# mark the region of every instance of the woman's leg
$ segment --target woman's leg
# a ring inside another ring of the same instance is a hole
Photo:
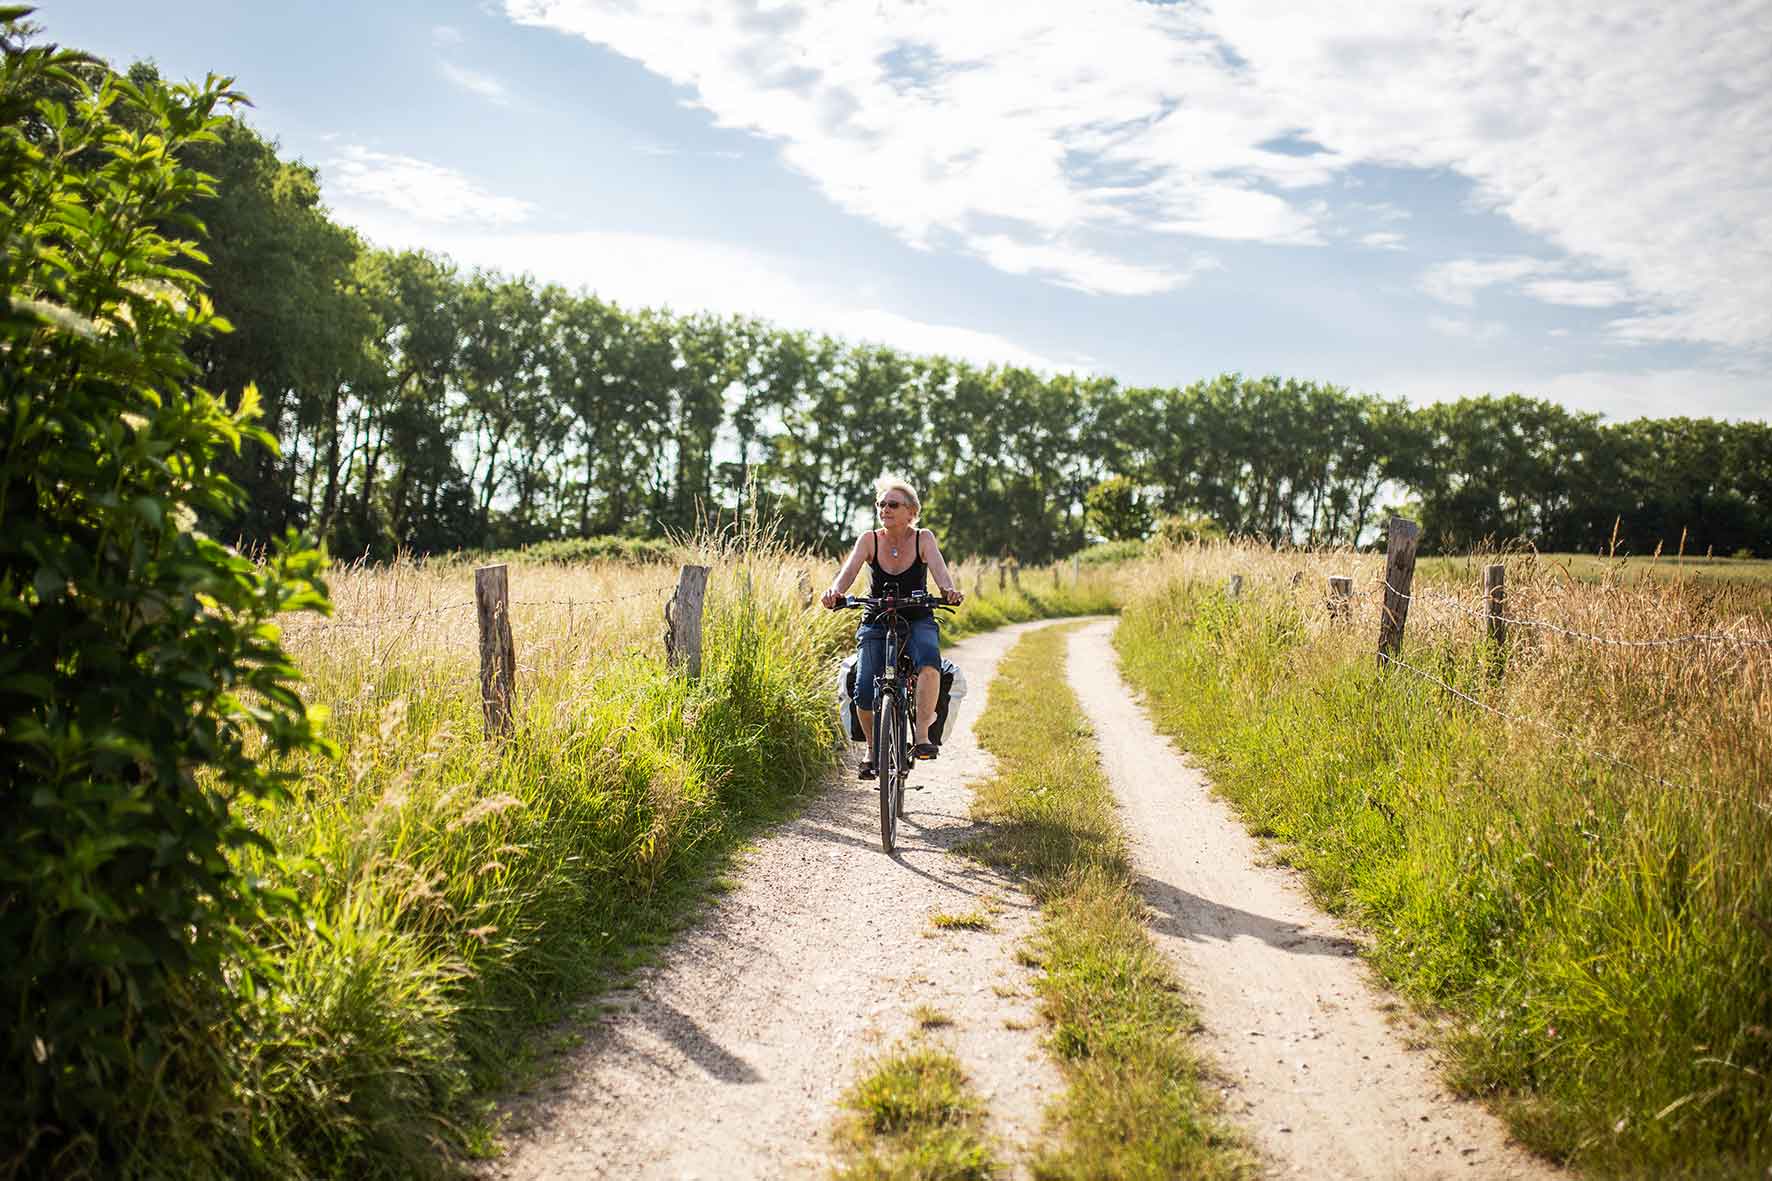
[[[875,712],[875,681],[880,673],[884,656],[884,629],[864,624],[858,631],[858,656],[854,700],[857,716],[863,729],[867,746],[864,761],[872,761]]]
[[[909,646],[913,665],[917,670],[915,734],[914,742],[928,743],[928,731],[932,723],[940,692],[940,660],[937,623],[933,618],[917,620],[911,627]]]
[[[929,729],[932,722],[940,691],[940,673],[937,667],[922,667],[917,674],[916,701],[915,741],[919,743],[927,742]]]

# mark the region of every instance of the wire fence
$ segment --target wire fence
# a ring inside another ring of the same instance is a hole
[[[1387,652],[1380,652],[1380,659],[1390,666],[1400,669],[1434,686],[1491,715],[1511,723],[1531,726],[1556,736],[1605,762],[1670,790],[1704,793],[1719,799],[1728,798],[1722,792],[1693,783],[1671,780],[1612,754],[1591,741],[1541,718],[1504,711],[1477,698],[1429,672]],[[1749,800],[1756,809],[1772,814],[1772,806],[1760,800]]]
[[[465,600],[417,611],[358,620],[321,617],[302,621],[315,630],[338,629],[377,629],[476,608],[475,600]],[[675,582],[622,594],[597,598],[575,599],[510,600],[510,606],[587,608],[612,605],[647,597],[657,597],[675,591]]]
[[[1646,649],[1703,645],[1772,648],[1772,639],[1731,633],[1697,632],[1645,639],[1633,639],[1584,631],[1546,620],[1509,616],[1471,607],[1457,596],[1441,593],[1412,594],[1403,592],[1384,580],[1383,585],[1388,592],[1412,603],[1447,606],[1463,615],[1484,621],[1492,619],[1511,627],[1516,626],[1552,632],[1569,638],[1612,647]]]

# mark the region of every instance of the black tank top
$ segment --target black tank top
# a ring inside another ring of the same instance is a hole
[[[874,556],[869,559],[870,573],[870,594],[874,597],[906,597],[913,593],[926,591],[927,566],[921,555],[920,539],[922,530],[918,529],[914,536],[915,557],[911,565],[897,574],[885,571],[878,561],[882,531],[874,531]],[[927,609],[913,609],[903,613],[907,619],[929,614]]]

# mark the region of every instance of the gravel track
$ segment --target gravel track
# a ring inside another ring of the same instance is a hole
[[[1028,898],[1001,875],[948,851],[979,831],[969,819],[969,782],[989,774],[992,763],[971,735],[1001,655],[1033,624],[1010,627],[950,645],[948,654],[964,665],[972,692],[939,760],[918,768],[899,830],[899,856],[880,852],[876,793],[847,773],[808,803],[801,815],[763,839],[736,874],[739,886],[709,907],[699,924],[627,987],[602,999],[616,1011],[582,1029],[585,1038],[535,1092],[505,1105],[507,1153],[481,1170],[492,1178],[765,1178],[812,1175],[828,1170],[831,1130],[841,1092],[859,1076],[869,1056],[913,1028],[912,1010],[928,1005],[954,1021],[930,1036],[956,1053],[991,1109],[991,1130],[1010,1146],[1033,1142],[1044,1108],[1062,1085],[1040,1047],[1029,973],[1013,956],[1037,917]],[[990,931],[936,931],[930,916],[984,909],[993,912]]]
[[[950,851],[980,830],[969,819],[969,784],[992,770],[972,736],[1000,658],[1035,623],[1009,627],[950,646],[966,670],[973,693],[939,761],[919,769],[894,858],[879,851],[876,794],[846,772],[747,856],[730,891],[652,967],[603,1001],[609,1008],[540,1088],[505,1105],[506,1155],[481,1167],[484,1178],[776,1178],[826,1174],[839,1097],[875,1054],[915,1027],[912,1012],[926,1005],[954,1021],[930,1036],[956,1053],[990,1108],[991,1129],[1021,1175],[1017,1151],[1033,1144],[1062,1081],[1040,1046],[1031,975],[1014,955],[1038,918],[1029,899],[1006,878]],[[1069,680],[1093,726],[1131,841],[1157,944],[1175,960],[1203,1021],[1202,1047],[1226,1086],[1227,1114],[1250,1134],[1272,1178],[1547,1178],[1560,1172],[1514,1145],[1486,1110],[1448,1094],[1399,1005],[1371,980],[1349,935],[1310,904],[1293,873],[1267,865],[1262,850],[1201,777],[1151,725],[1118,674],[1110,620],[1084,625],[1069,640]],[[990,931],[936,931],[930,916],[984,909],[993,917]]]
[[[1264,864],[1262,849],[1193,767],[1152,726],[1119,675],[1110,620],[1082,627],[1069,638],[1068,676],[1101,745],[1103,765],[1120,804],[1157,942],[1175,961],[1204,1024],[1203,1047],[1228,1083],[1227,1113],[1251,1135],[1274,1177],[1351,1178],[1533,1178],[1559,1175],[1558,1170],[1510,1142],[1500,1122],[1479,1105],[1450,1096],[1429,1053],[1413,1049],[1400,1005],[1372,982],[1348,933],[1311,904],[1293,872]]]

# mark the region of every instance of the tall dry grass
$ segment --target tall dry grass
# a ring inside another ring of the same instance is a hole
[[[1606,1173],[1731,1175],[1772,1162],[1772,760],[1772,635],[1761,586],[1655,578],[1584,579],[1533,555],[1506,555],[1509,616],[1555,627],[1511,626],[1504,651],[1485,640],[1479,572],[1490,556],[1426,565],[1418,576],[1400,666],[1378,671],[1375,653],[1383,558],[1342,552],[1293,553],[1234,544],[1176,550],[1131,574],[1119,643],[1131,677],[1152,696],[1163,725],[1183,736],[1256,829],[1277,836],[1326,902],[1366,923],[1376,937],[1374,960],[1413,995],[1446,1007],[1460,1084],[1496,1100],[1528,1143]],[[1327,575],[1352,574],[1358,591],[1351,622],[1337,626],[1325,608]],[[1245,577],[1241,600],[1223,594],[1231,573]],[[1695,634],[1727,639],[1661,642]]]
[[[138,1173],[195,1177],[407,1176],[456,1172],[464,1158],[496,1150],[486,1095],[531,1059],[535,1032],[666,943],[741,844],[815,787],[837,756],[833,664],[852,643],[855,616],[826,612],[808,600],[829,581],[835,563],[781,544],[752,521],[710,529],[678,546],[673,564],[509,562],[511,617],[517,657],[515,731],[502,741],[483,735],[472,566],[452,561],[346,566],[329,576],[335,616],[286,619],[283,634],[311,705],[326,712],[340,758],[299,763],[291,800],[251,814],[276,851],[241,849],[238,868],[300,900],[300,917],[268,916],[254,936],[261,954],[187,997],[189,1041],[155,1103],[166,1135],[144,1140]],[[666,669],[663,609],[681,563],[711,566],[700,680]],[[989,591],[963,611],[956,632],[1104,604],[1106,582],[1096,578],[1055,595]]]

